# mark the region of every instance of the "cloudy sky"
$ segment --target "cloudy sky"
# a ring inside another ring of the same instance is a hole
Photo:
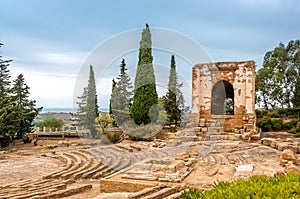
[[[186,1],[173,0],[155,1],[147,1],[135,0],[125,1],[117,0],[105,1],[89,0],[85,1],[73,0],[0,0],[1,9],[0,16],[0,42],[5,45],[0,49],[4,59],[13,59],[10,69],[12,78],[16,78],[16,74],[23,73],[27,84],[31,87],[31,97],[37,100],[39,106],[49,107],[73,107],[74,92],[77,79],[92,52],[108,40],[127,31],[143,28],[147,22],[151,28],[165,28],[185,35],[200,45],[213,61],[231,61],[254,60],[260,69],[265,51],[271,50],[281,42],[286,43],[293,39],[299,39],[300,33],[300,0],[235,0],[219,1],[215,0],[205,1],[194,0]],[[118,74],[118,66],[121,60],[122,56],[126,58],[127,64],[133,76],[137,58],[137,52],[133,51],[112,60],[110,64],[111,70],[100,77],[96,76],[97,82],[100,107],[107,108],[111,87],[111,78]],[[177,69],[182,75],[185,82],[190,82],[190,74],[192,65],[186,63],[178,56]],[[156,59],[163,53],[156,51],[154,55],[154,61],[159,65],[168,65],[168,55],[161,55],[161,60]],[[93,66],[97,67],[108,67],[106,66]],[[118,48],[118,44],[113,46]]]

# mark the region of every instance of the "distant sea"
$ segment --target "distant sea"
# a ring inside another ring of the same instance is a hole
[[[77,110],[73,108],[66,108],[60,107],[62,108],[48,108],[44,107],[41,112],[44,113],[75,113]],[[108,112],[108,109],[106,108],[100,108],[99,111],[102,112]]]

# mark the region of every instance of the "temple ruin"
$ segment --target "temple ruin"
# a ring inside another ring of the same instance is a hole
[[[191,122],[194,127],[200,127],[204,129],[208,127],[222,127],[224,132],[225,132],[246,133],[245,132],[253,134],[256,129],[255,125],[256,121],[255,106],[255,65],[254,61],[244,61],[240,62],[222,62],[198,64],[193,67],[192,74],[192,107]]]

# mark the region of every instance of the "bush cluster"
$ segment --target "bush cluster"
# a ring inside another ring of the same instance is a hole
[[[300,174],[289,174],[283,175],[273,178],[269,178],[265,176],[253,176],[247,180],[241,179],[236,180],[235,182],[231,184],[227,182],[219,182],[214,184],[212,190],[208,190],[204,191],[195,189],[189,189],[188,191],[184,191],[182,195],[182,199],[204,199],[227,198],[233,199],[248,198],[258,199],[265,198],[300,198]]]
[[[36,126],[41,128],[46,127],[46,131],[49,131],[51,129],[53,131],[55,131],[55,129],[60,130],[62,130],[62,128],[64,124],[64,123],[61,119],[53,118],[45,118],[44,120],[37,123]]]
[[[264,132],[273,130],[274,131],[279,131],[283,129],[284,127],[283,120],[280,118],[270,118],[269,116],[265,116],[261,121],[257,122],[257,126],[261,128]]]
[[[266,116],[268,116],[272,118],[282,118],[286,117],[291,118],[299,118],[300,116],[300,107],[297,107],[293,108],[285,108],[277,109],[272,111],[264,110],[256,110],[257,119],[258,118],[262,118]]]
[[[295,137],[300,137],[300,117],[299,119],[300,113],[300,107],[295,107],[297,108],[286,108],[278,109],[274,111],[260,110],[256,110],[257,119],[258,118],[262,118],[261,120],[257,122],[257,126],[261,128],[263,132],[270,131],[278,131],[282,130],[295,134]],[[283,122],[282,118],[285,118],[283,117],[293,118],[290,122],[284,123]]]
[[[294,119],[289,122],[285,124],[287,131],[287,132],[295,134],[295,137],[300,137],[300,118],[298,119]]]

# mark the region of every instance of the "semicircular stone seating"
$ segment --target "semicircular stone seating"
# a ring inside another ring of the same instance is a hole
[[[4,186],[0,186],[0,199],[5,199],[9,198],[14,199],[21,199],[30,198],[34,199],[59,198],[70,196],[92,189],[92,185],[77,185],[74,180],[69,179],[69,180],[46,179],[44,180],[27,180],[21,181]]]
[[[123,171],[129,168],[136,163],[148,159],[162,159],[170,155],[167,150],[155,150],[144,152],[135,152],[129,151],[113,145],[105,146],[97,147],[89,149],[56,153],[56,155],[50,157],[59,159],[63,165],[59,170],[43,177],[43,179],[91,179],[97,179],[111,176]]]

